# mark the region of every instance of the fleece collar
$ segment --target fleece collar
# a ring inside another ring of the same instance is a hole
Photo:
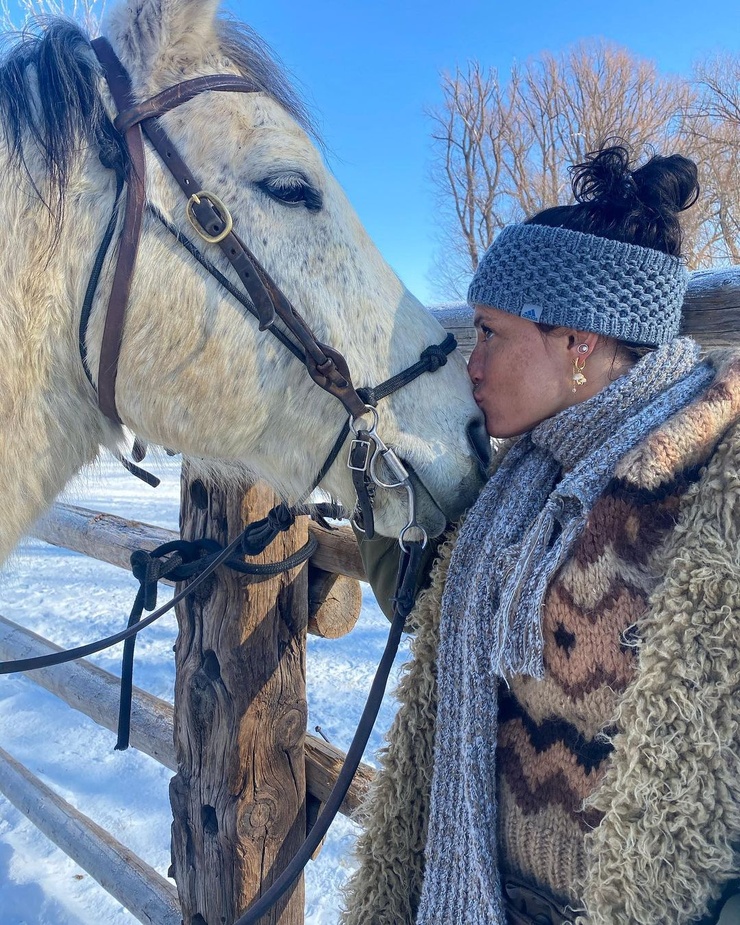
[[[711,353],[706,359],[716,370],[715,378],[705,392],[679,412],[668,419],[632,450],[627,453],[616,467],[615,476],[638,487],[653,490],[670,481],[680,472],[704,463],[711,455],[727,430],[740,416],[740,350],[718,350]]]

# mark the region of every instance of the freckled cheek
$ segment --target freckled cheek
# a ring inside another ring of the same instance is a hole
[[[509,377],[509,372],[506,365],[505,358],[500,351],[492,349],[486,358],[485,371],[485,380],[487,384],[499,391],[504,387]]]
[[[497,418],[506,415],[512,403],[516,401],[516,396],[513,392],[511,378],[498,368],[490,371],[485,380],[485,386],[483,390],[484,411]]]

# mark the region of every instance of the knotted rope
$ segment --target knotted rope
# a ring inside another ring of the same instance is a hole
[[[185,581],[201,575],[224,552],[224,547],[214,540],[202,539],[194,541],[176,540],[165,543],[150,551],[137,550],[132,553],[130,561],[133,574],[140,584],[126,627],[130,628],[139,624],[144,611],[154,611],[157,605],[158,582],[166,578],[172,581]],[[266,517],[249,525],[240,537],[241,555],[229,557],[222,563],[237,573],[251,576],[253,581],[262,581],[302,564],[315,552],[318,542],[313,536],[297,551],[279,562],[266,564],[248,563],[243,560],[242,555],[251,557],[261,554],[279,533],[289,530],[295,522],[296,511],[282,503],[272,509]],[[132,635],[124,641],[121,670],[121,689],[116,750],[125,750],[129,747],[133,680],[133,664],[135,651],[136,635]]]

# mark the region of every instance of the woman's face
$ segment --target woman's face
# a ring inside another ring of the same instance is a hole
[[[573,404],[578,399],[572,392],[573,333],[555,331],[545,337],[534,323],[520,317],[488,306],[476,305],[474,317],[478,340],[467,364],[473,387],[474,398],[484,413],[488,434],[493,437],[513,437],[529,431],[537,424]]]

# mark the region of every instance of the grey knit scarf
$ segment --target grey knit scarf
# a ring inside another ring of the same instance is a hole
[[[541,612],[546,590],[585,526],[589,511],[612,477],[617,462],[648,433],[696,397],[714,375],[707,365],[698,363],[698,348],[693,341],[682,337],[643,357],[630,371],[589,400],[579,403],[542,423],[516,442],[469,512],[452,553],[442,605],[438,659],[438,705],[430,816],[425,859],[425,876],[416,925],[505,925],[498,871],[496,784],[497,695],[499,678],[519,674],[544,675]]]

